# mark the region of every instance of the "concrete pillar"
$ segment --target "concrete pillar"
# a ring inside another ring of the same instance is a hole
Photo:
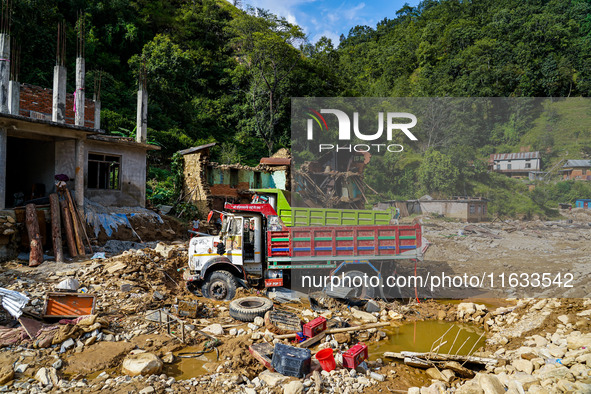
[[[13,115],[20,115],[20,83],[17,81],[9,81],[9,86],[8,93],[9,97],[8,108],[8,112]]]
[[[75,200],[78,207],[81,212],[83,212],[84,206],[84,189],[85,181],[84,183],[85,169],[86,160],[85,149],[85,141],[82,139],[76,139],[76,158],[75,181]]]
[[[75,125],[80,126],[84,126],[85,122],[85,59],[79,56],[76,60],[76,83],[75,106],[76,109],[75,114]]]
[[[138,90],[137,101],[137,116],[136,137],[136,141],[142,143],[147,143],[147,113],[148,95],[147,91],[141,88]]]
[[[101,123],[101,116],[100,118],[101,112],[101,101],[95,99],[94,102],[94,128],[98,130],[100,129]]]
[[[7,136],[6,129],[0,127],[0,210],[5,209],[6,205],[6,167],[7,145]]]
[[[52,116],[52,121],[60,123],[65,123],[66,105],[66,81],[67,75],[65,67],[56,65],[54,68],[53,95]]]
[[[4,34],[0,34],[0,113],[8,113],[8,102],[9,100],[8,89],[10,74],[10,35],[2,33]]]

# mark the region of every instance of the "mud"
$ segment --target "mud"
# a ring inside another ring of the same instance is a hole
[[[125,342],[101,342],[89,346],[83,353],[77,353],[65,358],[65,366],[63,372],[65,376],[86,375],[109,368],[114,367],[135,347],[133,344]]]

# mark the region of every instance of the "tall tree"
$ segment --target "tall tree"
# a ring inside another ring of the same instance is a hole
[[[273,154],[273,148],[279,136],[277,126],[281,120],[287,118],[289,105],[289,78],[295,67],[301,63],[302,53],[296,48],[304,43],[305,36],[301,28],[287,22],[284,18],[278,17],[263,10],[250,8],[248,14],[243,17],[234,19],[231,23],[231,27],[236,37],[233,41],[233,45],[239,57],[239,66],[237,73],[242,75],[247,81],[245,91],[252,115],[251,121],[245,122],[245,127],[264,140],[269,154]]]

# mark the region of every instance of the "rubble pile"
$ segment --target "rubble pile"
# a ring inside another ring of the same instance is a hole
[[[252,321],[239,321],[230,316],[230,304],[199,297],[187,291],[181,277],[187,266],[187,247],[185,243],[140,245],[104,259],[105,249],[89,260],[73,263],[46,262],[34,269],[12,261],[0,267],[0,287],[19,292],[30,298],[21,318],[37,321],[39,326],[32,338],[17,320],[3,315],[0,339],[11,337],[0,350],[0,392],[67,392],[71,391],[157,393],[221,392],[232,393],[342,393],[383,392],[436,393],[520,393],[591,392],[591,301],[579,299],[506,299],[496,305],[464,301],[460,303],[427,301],[388,302],[377,300],[348,303],[321,296],[312,297],[314,301],[287,300],[269,291],[274,310],[292,314],[298,326],[321,320],[327,325],[318,333],[303,335],[304,331],[274,330],[266,317],[258,316]],[[417,365],[394,359],[384,350],[400,327],[408,327],[422,320],[434,320],[436,324],[474,328],[484,337],[467,356],[495,362],[477,366],[451,360]],[[430,237],[454,245],[444,252],[451,256],[454,247],[461,252],[473,246],[475,256],[492,247],[498,257],[518,244],[504,241],[509,234],[529,237],[541,227],[510,223],[471,227],[468,235],[450,236],[464,227],[453,222],[429,227]],[[73,318],[43,319],[48,294],[59,291],[95,297],[94,313]],[[272,365],[272,356],[256,357],[255,346],[264,346],[273,349],[284,345],[310,350],[310,366],[301,377],[290,376]],[[345,363],[346,353],[359,344],[367,345],[370,357],[361,357],[353,368]],[[329,371],[315,354],[329,348],[336,368]],[[265,297],[265,291],[239,288],[236,297]],[[547,234],[563,228],[561,223],[542,223]],[[583,228],[566,225],[573,239]]]
[[[486,315],[486,306],[472,303],[462,303],[458,305],[457,318],[467,321],[479,321],[487,327],[492,334],[487,340],[487,351],[478,354],[492,357],[502,361],[498,366],[487,366],[486,371],[477,373],[474,378],[463,382],[456,381],[450,385],[458,394],[487,393],[527,393],[591,392],[591,335],[589,331],[591,311],[591,300],[531,299],[515,300],[515,306],[498,308]],[[433,385],[423,388],[413,388],[408,392],[423,393],[438,392],[444,379],[440,377]]]

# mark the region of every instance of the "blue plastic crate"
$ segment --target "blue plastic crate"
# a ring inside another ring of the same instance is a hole
[[[272,358],[272,367],[278,372],[286,376],[291,376],[301,378],[308,374],[310,372],[311,364],[311,351],[308,349],[298,348],[280,343],[276,343]]]

